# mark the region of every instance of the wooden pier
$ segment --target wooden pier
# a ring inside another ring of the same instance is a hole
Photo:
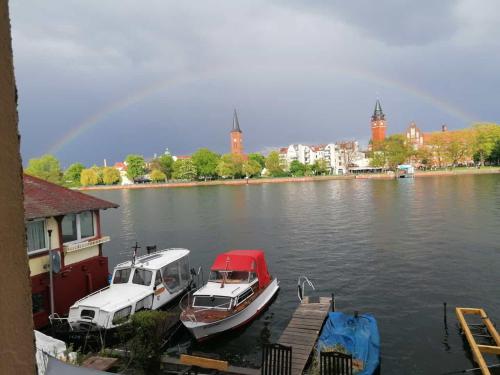
[[[327,297],[321,297],[317,298],[309,297],[305,297],[292,316],[291,320],[278,341],[280,344],[292,347],[292,375],[301,375],[304,369],[324,323],[328,313],[331,309],[331,298]]]
[[[489,366],[484,358],[483,354],[500,355],[500,336],[484,310],[479,308],[466,308],[456,307],[456,314],[462,330],[468,342],[472,352],[474,360],[478,365],[483,375],[490,375]],[[478,325],[472,325],[467,322],[465,315],[474,315],[479,318],[482,322],[479,326],[484,327],[487,333],[486,335],[482,334],[477,335],[472,332],[471,326],[478,326]],[[494,345],[490,345],[478,344],[476,340],[475,336],[482,337],[488,337]]]

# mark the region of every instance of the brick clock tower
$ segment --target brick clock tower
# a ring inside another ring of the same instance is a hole
[[[236,109],[234,111],[232,129],[230,133],[231,141],[230,139],[231,145],[231,152],[232,154],[243,155],[243,153],[242,132],[240,128],[237,114]]]
[[[379,100],[377,99],[375,107],[374,112],[371,118],[371,130],[372,136],[371,134],[372,147],[378,143],[382,142],[385,138],[385,134],[387,125],[386,124],[385,115],[382,110],[381,105]]]

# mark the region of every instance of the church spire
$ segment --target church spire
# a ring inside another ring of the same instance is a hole
[[[232,128],[231,132],[237,132],[242,133],[241,128],[240,130],[239,122],[237,114],[236,109],[234,109],[233,120]]]
[[[379,100],[377,98],[376,102],[373,115],[372,117],[372,121],[381,120],[385,120],[385,114],[384,114]]]

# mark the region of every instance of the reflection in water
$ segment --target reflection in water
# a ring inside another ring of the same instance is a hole
[[[217,253],[236,248],[264,248],[270,271],[280,282],[280,293],[269,309],[247,327],[204,344],[193,344],[190,349],[215,353],[235,363],[259,365],[261,343],[277,341],[297,305],[296,284],[299,275],[308,275],[323,296],[335,292],[338,309],[350,312],[357,310],[373,313],[378,318],[381,335],[384,374],[433,374],[471,367],[459,336],[455,330],[456,320],[454,314],[448,314],[443,332],[443,301],[447,301],[450,312],[456,305],[482,306],[499,322],[500,315],[500,278],[499,273],[500,175],[436,177],[395,180],[346,180],[311,183],[301,183],[119,191],[105,191],[92,193],[120,204],[120,209],[103,211],[103,232],[112,236],[112,241],[104,246],[112,266],[123,259],[122,250],[128,250],[137,239],[141,246],[156,244],[158,248],[185,247],[190,249],[192,267],[203,266],[206,272]],[[187,335],[180,342],[191,341]]]

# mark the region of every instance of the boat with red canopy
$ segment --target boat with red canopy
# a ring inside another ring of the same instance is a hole
[[[213,264],[208,282],[202,287],[187,297],[187,302],[181,300],[181,321],[197,340],[202,340],[225,331],[238,327],[247,323],[257,316],[272,299],[279,289],[277,278],[272,278],[268,271],[263,250],[233,250],[218,255]]]

